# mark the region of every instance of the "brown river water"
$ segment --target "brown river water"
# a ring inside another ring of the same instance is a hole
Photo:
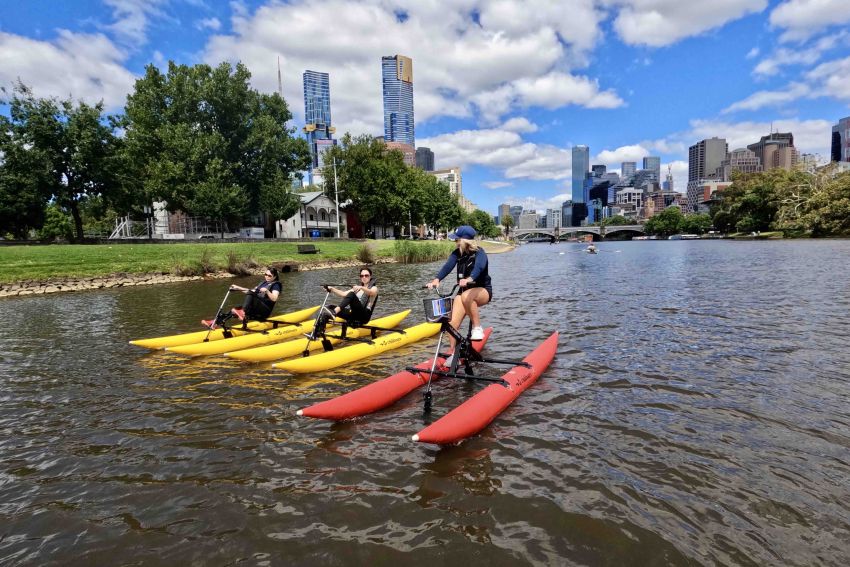
[[[5,321],[0,330],[0,565],[436,565],[474,561],[476,565],[848,565],[850,549],[850,240],[781,242],[677,241],[601,242],[599,255],[584,254],[579,244],[529,244],[490,258],[496,299],[482,311],[484,324],[496,328],[484,352],[501,359],[522,356],[556,329],[562,331],[558,353],[550,369],[491,425],[460,445],[443,448],[413,443],[409,437],[483,387],[463,382],[438,382],[431,416],[423,414],[420,392],[368,417],[340,424],[296,417],[295,410],[361,386],[429,357],[436,338],[333,371],[303,377],[218,357],[191,359],[128,345],[127,340],[199,329],[198,320],[215,312],[229,282],[220,280],[1,300]],[[379,265],[380,314],[412,307],[406,326],[422,322],[423,285],[440,265]],[[321,303],[320,283],[355,283],[356,268],[285,274],[278,313]]]

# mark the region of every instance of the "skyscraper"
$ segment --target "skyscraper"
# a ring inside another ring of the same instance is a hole
[[[585,145],[577,145],[572,148],[572,200],[574,204],[585,202],[585,181],[590,168],[589,155],[589,147]]]
[[[660,157],[651,156],[643,157],[643,169],[654,172],[654,178],[653,180],[657,182],[660,181]]]
[[[636,172],[636,162],[622,162],[621,167],[621,176],[624,182],[628,182],[629,178],[634,176]]]
[[[850,116],[839,120],[838,124],[832,127],[831,152],[830,161],[837,162],[850,162]]]
[[[425,171],[434,171],[434,152],[427,147],[420,147],[415,150],[415,157],[416,167],[417,167]]]
[[[304,131],[309,145],[311,156],[311,164],[308,170],[308,183],[313,184],[321,181],[317,171],[323,166],[322,153],[337,143],[332,137],[336,129],[332,126],[331,117],[328,73],[307,70],[303,74],[303,82],[305,113],[305,124]]]
[[[413,84],[412,59],[403,55],[382,56],[382,70],[384,117],[384,137],[387,142],[400,142],[415,147],[414,121]]]
[[[701,187],[704,181],[716,179],[717,171],[723,164],[728,152],[728,145],[725,139],[714,137],[710,139],[705,139],[689,147],[689,162],[687,196],[687,203],[689,212],[696,212],[703,198]]]
[[[796,163],[798,157],[798,153],[794,147],[793,134],[789,132],[787,133],[771,132],[769,135],[761,137],[760,141],[753,144],[749,144],[747,148],[755,153],[756,157],[758,157],[763,171],[767,171],[776,168],[791,169]]]

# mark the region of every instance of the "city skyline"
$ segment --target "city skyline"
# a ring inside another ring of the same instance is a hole
[[[169,59],[186,64],[244,61],[252,73],[252,86],[265,93],[278,91],[277,58],[281,59],[282,87],[299,133],[305,122],[301,76],[312,68],[328,73],[338,137],[345,133],[383,135],[383,116],[380,61],[386,55],[403,54],[416,63],[416,144],[433,150],[437,168],[462,167],[465,196],[493,215],[500,203],[531,205],[542,212],[571,197],[571,148],[581,144],[590,147],[589,163],[617,173],[623,161],[639,163],[647,156],[658,156],[665,176],[669,165],[678,191],[687,185],[688,148],[712,136],[727,140],[729,151],[747,147],[772,132],[792,132],[798,151],[830,158],[832,127],[850,114],[850,11],[846,3],[833,0],[740,0],[684,11],[675,0],[599,2],[476,2],[415,6],[400,2],[350,1],[274,3],[251,1],[218,5],[197,0],[132,0],[58,4],[35,0],[5,14],[0,22],[0,84],[8,89],[19,78],[39,96],[75,97],[94,102],[102,98],[110,112],[118,112],[148,62],[163,68]],[[323,29],[322,42],[315,41],[315,29]]]

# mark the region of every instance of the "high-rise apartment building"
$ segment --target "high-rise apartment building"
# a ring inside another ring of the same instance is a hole
[[[626,181],[630,178],[634,176],[636,172],[636,162],[622,162],[621,167],[621,178]]]
[[[308,169],[308,184],[318,184],[321,180],[318,171],[324,165],[322,157],[325,151],[336,144],[333,135],[336,129],[332,126],[329,87],[329,77],[328,73],[307,70],[303,74],[303,83],[305,114],[305,123],[304,130],[311,154],[311,163]]]
[[[590,168],[589,155],[589,147],[585,145],[577,145],[572,148],[572,199],[573,203],[585,203],[585,181]]]
[[[415,149],[415,158],[416,166],[424,171],[434,171],[434,152],[427,147],[420,147]]]
[[[413,85],[412,58],[400,55],[382,57],[383,104],[384,108],[384,137],[387,142],[400,142],[415,147]]]
[[[850,162],[850,117],[846,117],[839,120],[838,124],[832,127],[831,152],[831,156],[830,160],[834,162]]]
[[[697,212],[699,205],[703,202],[701,189],[703,181],[708,179],[715,180],[718,169],[726,158],[728,151],[728,145],[725,139],[714,137],[709,139],[705,139],[689,147],[689,162],[687,196],[687,200],[689,212]]]

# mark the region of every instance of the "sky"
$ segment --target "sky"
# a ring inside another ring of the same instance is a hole
[[[571,198],[571,148],[582,143],[590,148],[591,162],[619,172],[622,162],[660,155],[663,175],[671,171],[676,191],[686,190],[688,146],[711,136],[727,138],[730,150],[746,146],[772,131],[793,132],[797,149],[829,159],[831,127],[850,112],[850,0],[716,0],[696,3],[677,0],[297,0],[291,1],[241,0],[226,2],[207,0],[0,0],[0,85],[8,89],[19,79],[39,96],[104,102],[109,113],[120,113],[135,82],[150,63],[165,70],[170,60],[182,64],[243,62],[252,73],[252,86],[262,92],[277,92],[279,59],[284,93],[299,133],[304,121],[302,74],[306,69],[330,73],[331,114],[338,133],[382,135],[381,56],[400,54],[413,58],[416,145],[433,149],[437,168],[462,167],[463,195],[493,215],[501,202],[543,212]]]

